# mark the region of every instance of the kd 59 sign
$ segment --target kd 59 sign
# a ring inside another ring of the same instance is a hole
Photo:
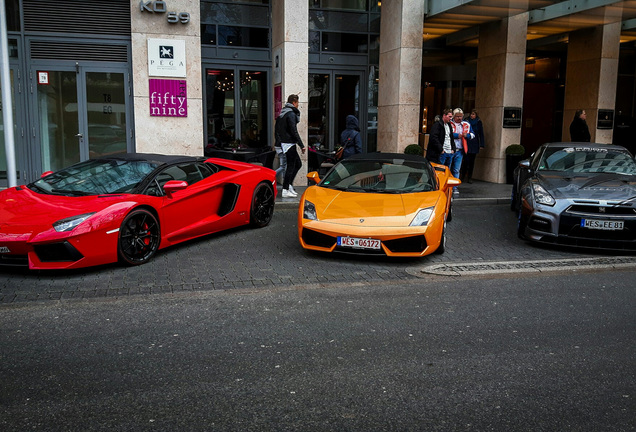
[[[177,23],[187,24],[190,20],[190,14],[186,12],[168,12],[166,2],[161,0],[151,1],[145,1],[141,0],[139,4],[141,12],[160,13],[167,13],[167,20],[170,24]]]

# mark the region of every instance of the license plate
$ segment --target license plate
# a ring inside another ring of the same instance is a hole
[[[381,241],[376,239],[363,238],[345,237],[340,237],[340,235],[337,239],[337,245],[340,246],[356,248],[365,249],[376,249],[376,250],[381,248]]]
[[[624,221],[601,220],[591,219],[581,219],[581,227],[585,228],[603,230],[624,230]]]
[[[10,253],[10,249],[7,247],[0,247],[0,253]]]

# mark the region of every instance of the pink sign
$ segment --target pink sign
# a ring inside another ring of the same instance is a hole
[[[187,84],[185,80],[153,79],[149,79],[150,115],[154,116],[187,117]]]

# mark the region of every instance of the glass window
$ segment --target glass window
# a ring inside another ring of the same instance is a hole
[[[269,48],[269,29],[265,28],[233,27],[234,26],[218,26],[218,45],[223,46],[237,46],[242,47],[265,48]]]
[[[318,10],[309,10],[309,30],[324,30],[328,29],[332,31],[368,32],[368,14]]]
[[[203,24],[201,26],[201,44],[216,45],[217,41],[216,31],[217,25]]]
[[[20,9],[19,0],[5,0],[6,19],[7,31],[20,31]]]
[[[309,0],[309,7],[312,8],[339,9],[347,9],[352,10],[367,11],[368,0]],[[371,0],[372,3],[378,0]]]
[[[212,24],[240,25],[249,26],[260,26],[269,27],[269,7],[247,5],[205,2],[204,0],[201,4],[201,24]]]
[[[322,32],[322,50],[332,52],[364,53],[368,53],[368,38],[366,34],[352,34],[334,33]]]
[[[262,148],[268,146],[267,92],[268,84],[266,79],[267,75],[261,72],[257,72],[240,71],[240,93],[241,143],[252,148]]]
[[[86,87],[88,130],[89,158],[93,158],[120,153],[126,153],[127,149],[126,102],[126,92],[125,77],[123,73],[86,72]]]
[[[231,142],[235,140],[234,107],[234,72],[230,70],[206,69],[206,100],[207,116],[208,146],[212,147],[221,148],[228,146]]]

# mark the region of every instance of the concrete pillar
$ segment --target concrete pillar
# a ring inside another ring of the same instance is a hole
[[[301,120],[298,126],[298,131],[306,147],[308,143],[308,76],[309,72],[308,63],[308,50],[309,3],[305,0],[272,0],[272,69],[274,73],[273,86],[275,95],[277,86],[281,86],[282,105],[286,104],[287,96],[293,93],[299,95],[299,109],[301,113]],[[299,154],[303,162],[303,166],[296,177],[294,185],[306,185],[307,163],[307,152],[303,156],[299,150]],[[277,82],[277,68],[280,73],[280,82]],[[275,113],[275,106],[271,111]]]
[[[505,150],[508,145],[520,143],[521,128],[503,128],[503,115],[504,107],[523,107],[524,78],[528,13],[523,13],[512,17],[480,27],[476,87],[476,108],[483,123],[486,142],[485,149],[481,150],[477,158],[474,174],[474,178],[497,183],[505,183]]]
[[[132,63],[134,100],[135,142],[136,152],[147,152],[168,154],[203,155],[203,128],[200,26],[200,4],[188,0],[172,0],[165,3],[165,12],[160,9],[161,2],[152,2],[159,3],[156,10],[141,9],[139,0],[131,0]],[[187,84],[187,117],[150,116],[149,80],[152,78],[171,80],[185,80]],[[148,66],[148,39],[165,39],[166,40],[185,41],[186,77],[170,77],[150,76]],[[188,13],[190,18],[188,23],[168,23],[169,12]]]
[[[574,117],[575,111],[579,109],[585,109],[587,116],[587,122],[590,132],[592,142],[604,143],[608,144],[612,142],[612,129],[597,129],[598,109],[614,109],[615,105],[620,43],[621,22],[584,29],[571,33],[569,38],[568,51],[562,141],[570,141],[569,127]]]
[[[422,28],[424,13],[424,2],[420,0],[393,0],[383,2],[381,10],[381,42],[380,47],[378,111],[378,150],[384,152],[393,152],[402,153],[407,144],[418,144],[419,129],[422,53]]]

